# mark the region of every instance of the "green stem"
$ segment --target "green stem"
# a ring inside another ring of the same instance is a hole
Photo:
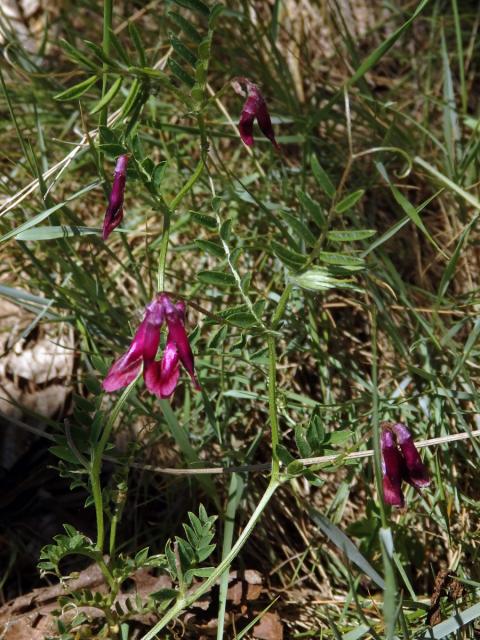
[[[110,587],[112,591],[117,591],[118,587],[116,582],[111,572],[106,565],[101,554],[88,552],[79,551],[78,554],[96,562],[103,576]]]
[[[377,309],[373,303],[371,310],[371,329],[372,361],[371,373],[372,383],[372,411],[373,433],[374,464],[375,476],[375,480],[379,502],[381,520],[383,528],[388,528],[388,522],[384,500],[383,491],[380,443],[380,429],[378,399],[378,362],[377,339]]]
[[[115,513],[112,518],[111,523],[110,529],[109,546],[109,556],[111,557],[115,554],[116,536],[118,521],[118,514]]]
[[[269,363],[268,378],[268,387],[269,413],[271,432],[272,456],[272,480],[278,478],[279,472],[279,463],[277,449],[279,442],[279,432],[277,408],[276,375],[276,361],[275,340],[273,335],[268,335],[267,338]]]
[[[110,42],[111,36],[110,36],[112,24],[113,4],[113,0],[104,0],[103,32],[102,48],[104,53],[108,56],[110,52]],[[104,62],[103,66],[102,89],[102,97],[104,96],[107,90],[108,75],[107,74],[108,65]],[[102,126],[106,126],[108,117],[108,105],[104,105],[106,106],[101,110],[99,118],[99,124]]]
[[[92,451],[90,471],[90,479],[96,515],[97,533],[97,541],[96,545],[98,550],[103,554],[105,535],[104,518],[103,499],[100,478],[102,457],[112,429],[121,410],[138,378],[138,376],[126,388],[113,408],[111,412],[100,439]]]
[[[229,566],[233,560],[238,554],[249,537],[266,506],[280,484],[280,481],[272,476],[269,484],[265,492],[256,508],[235,544],[230,551],[212,573],[192,594],[178,599],[175,604],[156,625],[141,638],[141,640],[151,640],[172,620],[178,616],[183,609],[187,608],[205,594]]]
[[[95,450],[92,455],[92,459],[90,475],[92,494],[95,508],[97,531],[97,547],[103,554],[104,532],[103,498],[100,480],[101,462],[101,453],[99,456]]]
[[[169,210],[164,210],[163,228],[162,239],[160,248],[158,265],[157,288],[158,292],[163,292],[165,288],[165,281],[166,259],[168,250],[170,227],[171,214]]]
[[[158,263],[157,284],[157,291],[162,292],[165,288],[165,281],[166,259],[168,250],[171,216],[175,211],[181,201],[193,187],[201,175],[205,165],[203,157],[198,163],[193,174],[187,182],[168,206],[162,207],[164,218],[163,232]]]
[[[115,504],[110,526],[109,553],[110,558],[114,558],[116,546],[116,537],[118,524],[121,519],[127,495],[128,486],[126,482],[122,482],[117,486],[117,490],[115,498]]]
[[[97,563],[103,575],[107,581],[109,585],[112,594],[114,598],[118,590],[118,585],[110,571],[102,558],[97,559]]]

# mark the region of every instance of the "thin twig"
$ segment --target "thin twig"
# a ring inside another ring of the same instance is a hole
[[[257,464],[223,467],[208,467],[195,469],[191,468],[177,468],[159,467],[152,465],[146,465],[138,463],[134,463],[130,466],[140,469],[168,475],[193,475],[222,474],[240,472],[245,472],[266,471],[271,469],[271,463],[261,463]],[[310,466],[321,464],[371,457],[373,456],[373,449],[355,452],[347,454],[341,453],[309,458],[301,458],[296,460],[306,466]],[[471,438],[480,436],[480,429],[467,433],[462,433],[425,440],[418,441],[414,444],[419,448],[425,448],[455,441],[466,440]]]
[[[243,465],[223,467],[182,468],[162,467],[146,464],[129,462],[129,466],[138,469],[168,475],[186,476],[197,475],[217,475],[244,472],[270,471],[271,467],[271,462],[248,465]],[[305,466],[309,466],[334,462],[372,457],[373,449],[363,450],[346,454],[341,453],[315,457],[297,459]],[[464,432],[415,442],[416,448],[426,448],[456,441],[467,440],[471,438],[480,437],[480,428],[469,433]],[[27,424],[18,419],[0,412],[0,418],[11,423],[40,437],[55,441],[55,437],[51,434],[45,432],[40,429]],[[120,465],[119,459],[106,455],[104,459]]]

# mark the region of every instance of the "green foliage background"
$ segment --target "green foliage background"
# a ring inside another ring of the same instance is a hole
[[[459,600],[442,595],[442,616],[449,624],[432,637],[446,637],[461,626],[453,611],[478,605],[478,445],[475,440],[449,441],[450,435],[475,431],[478,417],[478,182],[478,7],[473,3],[433,1],[345,6],[341,3],[231,2],[222,11],[197,0],[112,5],[86,1],[56,10],[33,51],[27,51],[10,24],[2,64],[1,295],[31,311],[34,320],[75,329],[75,376],[68,430],[62,417],[47,420],[44,436],[51,439],[61,474],[74,481],[74,491],[92,491],[89,460],[100,462],[98,446],[107,423],[112,430],[102,477],[106,529],[116,528],[112,551],[135,555],[148,546],[156,555],[201,503],[219,517],[211,564],[219,567],[259,503],[259,520],[234,565],[260,568],[281,598],[274,604],[292,637],[408,637],[425,632],[435,576],[445,569],[465,587]],[[140,382],[118,402],[99,387],[112,359],[125,350],[147,304],[159,287],[185,301],[202,393],[193,392],[185,379],[170,402],[149,396]],[[403,420],[418,439],[443,437],[444,443],[423,450],[433,483],[421,496],[408,489],[406,511],[385,510],[378,495],[378,427],[380,420]],[[259,84],[271,110],[281,154],[258,131],[251,151],[240,143],[236,126],[243,101],[229,85],[239,75]],[[104,243],[99,235],[116,156],[130,153],[123,226]],[[147,465],[184,469],[260,465],[252,471],[178,476],[141,471]],[[282,486],[262,503],[271,461],[280,465]],[[294,460],[334,453],[338,460],[307,468]],[[344,453],[376,449],[376,466],[369,457],[345,461]],[[6,525],[7,557],[22,547]],[[278,420],[279,442],[272,454],[270,428]],[[84,509],[88,534],[93,528],[91,500]],[[224,615],[224,580],[219,599],[220,629]],[[185,597],[182,584],[165,606]],[[474,637],[471,623],[461,633]],[[12,562],[4,579],[16,573]]]

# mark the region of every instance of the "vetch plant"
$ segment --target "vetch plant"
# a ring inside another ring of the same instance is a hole
[[[31,140],[11,184],[19,184],[26,167],[38,178],[38,195],[25,200],[34,214],[21,224],[2,215],[0,222],[16,251],[24,251],[28,294],[13,292],[43,319],[47,314],[78,337],[71,422],[48,421],[45,431],[62,472],[85,497],[85,526],[70,526],[42,551],[41,569],[65,580],[64,556],[77,554],[98,565],[105,583],[97,593],[75,592],[68,597],[77,606],[97,606],[103,614],[99,636],[137,637],[138,628],[118,629],[136,613],[149,615],[146,640],[167,632],[167,627],[207,591],[218,623],[217,640],[229,635],[225,629],[229,568],[253,562],[257,540],[266,541],[265,566],[273,584],[315,586],[318,576],[352,604],[342,608],[341,633],[347,638],[349,617],[367,628],[354,633],[388,638],[413,636],[424,612],[415,608],[411,619],[402,612],[422,599],[417,582],[403,566],[407,536],[416,532],[413,509],[393,513],[386,505],[405,506],[402,482],[428,487],[429,475],[406,425],[390,422],[380,429],[378,416],[394,411],[390,388],[408,374],[401,401],[420,438],[454,429],[467,434],[475,396],[467,376],[479,333],[475,327],[450,379],[445,345],[457,345],[472,322],[465,291],[458,309],[450,283],[474,223],[463,232],[442,277],[433,309],[425,308],[432,296],[397,273],[399,230],[413,226],[429,240],[435,216],[421,213],[447,196],[446,217],[456,204],[450,193],[459,165],[448,157],[449,178],[412,155],[416,143],[407,130],[421,120],[403,113],[405,101],[386,103],[356,82],[381,59],[400,33],[361,65],[352,41],[344,86],[320,82],[308,65],[299,64],[295,77],[284,49],[287,30],[280,2],[267,29],[251,20],[257,3],[240,3],[226,13],[219,39],[213,36],[222,7],[202,0],[175,0],[142,10],[112,26],[113,0],[104,0],[104,46],[70,36],[63,49],[76,66],[52,80],[52,93],[64,79],[80,83],[61,91],[58,118],[85,116],[85,134],[67,157],[54,166],[63,146],[51,147],[40,100],[33,115],[25,104],[17,132],[38,130],[40,155]],[[265,96],[272,96],[289,129],[289,163],[260,164],[240,147],[230,109],[237,113],[241,102],[231,95],[232,77],[254,68],[258,85],[242,75],[232,85],[245,98],[238,123],[242,142],[251,148],[256,125],[277,151],[278,144]],[[126,595],[128,580],[140,569],[169,580],[168,587],[141,600]],[[93,191],[105,183],[104,160],[117,161],[103,228],[103,243],[98,235]],[[339,552],[325,554],[306,515],[318,497],[324,532]],[[435,534],[452,528],[438,494],[427,517]],[[388,177],[397,175],[398,155],[413,173],[421,161],[422,172],[406,190]],[[128,163],[129,179],[138,181],[123,233],[110,235],[122,221]],[[367,603],[364,580],[350,580],[352,566],[343,562],[344,554],[380,588]],[[173,397],[183,368],[199,390],[193,351],[197,354],[203,393],[192,393],[189,384]],[[455,196],[480,211],[467,170]],[[184,299],[201,314],[197,331],[187,336]],[[372,423],[376,493],[365,457]],[[206,498],[222,519],[216,533],[213,515],[197,505]],[[230,34],[242,36],[242,56],[231,55]],[[132,336],[128,322],[137,307],[145,311]],[[457,104],[454,95],[430,103],[451,110]],[[323,633],[324,613],[318,606],[320,627],[302,628],[309,635]],[[76,174],[82,188],[75,193],[62,176]],[[425,419],[416,402],[424,396],[432,401]],[[440,271],[444,253],[424,263]],[[271,500],[267,527],[256,527]],[[466,209],[451,228],[457,230],[470,215]],[[422,156],[441,135],[424,139]],[[357,522],[341,523],[353,506]],[[436,366],[442,373],[442,385],[432,384]],[[179,474],[188,477],[188,491],[177,484]],[[383,575],[378,574],[380,548],[384,559]],[[462,504],[462,479],[454,503]],[[255,531],[255,544],[240,553]],[[56,121],[52,131],[71,131]],[[267,487],[265,479],[247,473],[270,473]],[[82,182],[87,173],[94,174],[90,186]],[[462,141],[454,139],[450,148],[460,150]],[[449,89],[451,81],[429,83]],[[165,444],[174,461],[163,459]],[[169,473],[172,482],[156,481]],[[412,598],[399,596],[405,587]]]

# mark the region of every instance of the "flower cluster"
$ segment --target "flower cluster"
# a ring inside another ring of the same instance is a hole
[[[198,390],[200,386],[195,373],[193,355],[185,328],[185,304],[181,302],[174,304],[166,293],[160,293],[155,298],[146,308],[144,318],[138,328],[127,352],[113,364],[103,382],[103,389],[108,392],[116,391],[126,386],[134,380],[139,374],[143,363],[143,375],[147,389],[152,393],[161,398],[167,398],[174,392],[180,375],[179,363],[181,362],[191,378],[194,387]],[[155,359],[160,341],[161,329],[165,322],[168,328],[166,345],[160,362]]]
[[[386,422],[382,425],[381,442],[383,485],[384,498],[386,503],[394,506],[403,507],[405,502],[401,486],[403,479],[417,489],[424,488],[430,484],[428,470],[422,461],[414,443],[413,438],[408,428],[402,423],[391,424]]]

